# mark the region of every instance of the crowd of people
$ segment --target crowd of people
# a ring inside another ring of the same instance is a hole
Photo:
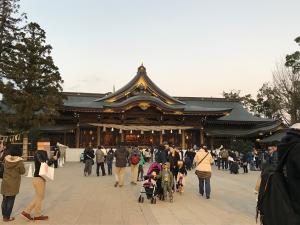
[[[143,181],[146,179],[160,182],[162,193],[162,201],[168,198],[173,202],[173,193],[179,190],[184,190],[184,178],[190,170],[194,169],[199,183],[198,191],[200,195],[210,199],[211,195],[211,186],[210,181],[212,174],[212,166],[214,163],[219,170],[228,170],[232,173],[232,168],[237,164],[243,168],[244,173],[248,173],[248,168],[251,170],[260,170],[261,174],[257,180],[256,189],[260,197],[258,199],[258,210],[262,215],[262,221],[268,217],[268,211],[264,208],[268,199],[261,200],[268,194],[265,194],[272,185],[272,181],[270,177],[277,173],[282,174],[282,179],[275,182],[284,182],[282,189],[286,188],[288,194],[271,199],[273,206],[281,197],[289,198],[287,206],[289,214],[292,210],[292,215],[293,221],[299,221],[300,209],[300,195],[298,190],[300,186],[300,181],[299,177],[300,171],[300,124],[296,124],[289,129],[286,136],[279,145],[271,145],[264,151],[253,148],[253,151],[243,154],[231,151],[222,147],[218,149],[209,151],[206,146],[201,146],[199,149],[195,148],[185,151],[174,146],[170,146],[166,143],[157,148],[149,149],[136,146],[132,147],[121,146],[115,150],[113,149],[105,149],[104,146],[99,146],[95,151],[90,144],[84,151],[84,176],[91,176],[93,164],[96,163],[96,173],[99,177],[101,168],[101,176],[112,175],[114,170],[115,178],[115,187],[123,187],[126,167],[130,167],[130,179],[132,185],[137,185],[138,181]],[[0,148],[0,161],[1,194],[3,195],[2,206],[3,222],[12,222],[15,218],[11,216],[16,196],[19,192],[21,181],[21,175],[25,173],[25,168],[20,149],[8,147],[6,148]],[[35,197],[29,205],[22,211],[21,215],[28,221],[35,220],[47,220],[49,217],[42,214],[42,204],[45,194],[46,180],[38,174],[42,163],[53,164],[57,166],[59,151],[54,149],[53,155],[46,149],[38,149],[34,155],[35,172],[32,184],[35,191]],[[147,174],[144,170],[144,166],[148,161],[149,167]],[[154,167],[159,168],[158,170],[149,171]],[[113,163],[115,166],[113,170]]]

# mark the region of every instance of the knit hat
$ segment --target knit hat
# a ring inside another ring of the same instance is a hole
[[[289,128],[292,129],[300,130],[300,123],[296,123],[294,124]]]

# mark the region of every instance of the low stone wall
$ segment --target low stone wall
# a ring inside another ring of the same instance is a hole
[[[65,161],[68,162],[80,162],[80,156],[82,152],[83,154],[84,148],[67,148],[66,151],[66,156]]]

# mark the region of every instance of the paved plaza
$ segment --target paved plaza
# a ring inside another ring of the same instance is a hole
[[[16,217],[16,221],[10,224],[28,224],[33,223],[57,225],[60,224],[115,224],[130,225],[134,224],[138,225],[149,224],[191,225],[195,224],[204,225],[255,225],[255,196],[253,192],[256,179],[259,174],[258,172],[251,172],[248,174],[231,175],[228,171],[219,171],[214,168],[212,179],[212,192],[211,199],[207,200],[199,195],[197,187],[198,181],[193,171],[189,173],[186,179],[186,189],[184,195],[175,194],[173,203],[158,201],[156,205],[151,205],[149,200],[141,204],[137,201],[140,189],[140,185],[134,186],[130,185],[129,174],[130,170],[127,167],[125,187],[119,188],[114,188],[114,176],[99,177],[95,176],[95,165],[93,168],[93,173],[91,177],[83,177],[83,163],[67,163],[64,167],[56,170],[55,181],[47,183],[46,192],[46,198],[44,204],[44,213],[50,217],[49,221],[37,222],[28,222],[18,215],[32,199],[34,195],[34,191],[31,184],[31,178],[23,177],[20,194],[17,197],[13,213]]]

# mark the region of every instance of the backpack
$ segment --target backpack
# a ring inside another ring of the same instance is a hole
[[[107,156],[106,160],[107,158],[107,161],[111,162],[109,161],[113,161],[114,157],[114,154],[113,153],[109,153],[108,152]]]
[[[227,159],[229,156],[229,154],[227,150],[223,151],[221,154],[221,156],[223,159]]]
[[[300,225],[299,215],[295,214],[289,194],[287,183],[286,179],[283,172],[283,168],[290,150],[286,148],[286,151],[274,172],[272,165],[265,169],[261,176],[261,183],[259,191],[257,206],[257,212],[256,218],[257,220],[259,215],[261,224],[266,225]]]
[[[140,156],[136,154],[134,154],[133,156],[132,154],[131,161],[132,166],[133,165],[137,165],[138,164],[140,160]]]

